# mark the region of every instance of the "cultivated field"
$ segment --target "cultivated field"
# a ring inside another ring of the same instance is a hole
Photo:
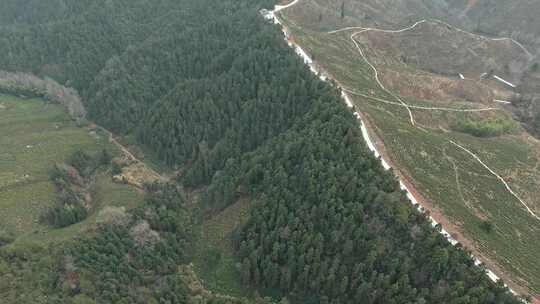
[[[77,127],[60,106],[46,103],[40,100],[19,98],[0,94],[0,229],[18,239],[15,243],[56,240],[61,241],[73,237],[85,230],[88,225],[94,222],[95,215],[90,216],[86,221],[63,229],[52,229],[38,220],[44,211],[53,204],[55,197],[55,188],[49,180],[48,172],[56,162],[64,162],[77,148],[92,153],[106,149],[118,154],[115,147],[109,143],[107,135],[96,131],[92,131],[85,127]],[[97,177],[94,203],[98,206],[97,210],[106,205],[114,205],[130,207],[142,202],[142,195],[132,187],[112,183],[110,176],[104,172]]]
[[[407,104],[415,106],[411,111],[416,123],[412,126],[407,108],[401,105],[392,94],[383,90],[375,80],[373,70],[362,57],[351,38],[352,30],[329,35],[326,31],[332,27],[326,20],[322,30],[313,25],[313,16],[305,22],[304,2],[311,12],[316,12],[319,1],[300,2],[296,7],[282,13],[282,18],[292,35],[291,39],[303,47],[315,60],[317,64],[343,87],[348,88],[357,108],[365,115],[373,132],[389,158],[402,176],[415,186],[432,212],[438,216],[442,215],[452,227],[445,227],[452,231],[460,241],[471,247],[485,261],[489,261],[489,266],[508,281],[512,279],[511,286],[519,291],[525,291],[520,286],[526,286],[526,291],[540,296],[540,220],[534,215],[540,215],[540,199],[536,194],[540,187],[540,142],[527,134],[504,108],[495,104],[489,104],[494,110],[483,112],[459,112],[427,108],[474,109],[488,106],[482,103],[460,102],[432,101],[410,97],[402,98]],[[481,130],[498,127],[490,124],[506,126],[492,136],[480,137],[468,134]],[[494,173],[500,175],[521,201],[508,190],[500,179]],[[457,128],[464,120],[468,127],[463,129]],[[493,172],[483,166],[478,159],[484,162]]]

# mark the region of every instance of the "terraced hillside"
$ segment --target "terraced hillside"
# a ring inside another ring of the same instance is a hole
[[[390,19],[383,15],[383,3],[378,1],[345,1],[343,13],[340,1],[302,1],[280,14],[290,35],[289,39],[303,47],[324,73],[335,79],[354,101],[357,108],[363,113],[387,160],[399,169],[399,174],[417,189],[418,195],[437,220],[444,223],[461,242],[470,247],[516,290],[538,296],[540,291],[538,234],[540,230],[540,202],[536,196],[540,183],[540,142],[523,129],[513,114],[516,110],[494,100],[514,93],[511,88],[491,78],[483,80],[482,72],[470,72],[488,68],[477,61],[492,62],[501,67],[512,65],[509,61],[524,54],[515,43],[484,38],[472,39],[472,35],[446,26],[424,27],[417,31],[410,30],[415,21],[435,16],[439,10],[432,7],[414,6],[415,1],[397,2],[398,9],[389,11]],[[460,53],[456,48],[467,47],[473,50],[481,45],[481,52]],[[456,57],[443,58],[442,49],[449,47],[453,50],[443,54]],[[474,86],[469,88],[458,83],[469,80]],[[459,72],[472,79],[459,80]],[[435,40],[436,33],[448,32]],[[456,13],[464,8],[454,6]],[[531,62],[525,56],[522,61]],[[396,13],[401,18],[392,18]],[[453,23],[452,16],[446,16]],[[449,41],[443,37],[454,38]],[[468,69],[469,73],[459,71]]]

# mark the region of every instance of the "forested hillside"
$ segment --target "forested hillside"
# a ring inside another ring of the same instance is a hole
[[[251,200],[250,217],[235,236],[239,276],[248,290],[271,294],[277,301],[284,296],[297,303],[519,303],[502,285],[492,283],[464,249],[452,247],[406,200],[393,174],[383,170],[378,160],[369,153],[359,133],[358,122],[343,104],[335,87],[319,80],[287,46],[279,29],[262,20],[257,10],[271,5],[270,1],[233,0],[89,1],[70,0],[14,1],[1,0],[3,26],[0,37],[0,69],[44,74],[78,90],[89,113],[89,118],[122,135],[135,135],[139,144],[151,150],[170,167],[180,169],[177,182],[202,192],[199,209],[203,215],[219,212],[241,197]],[[177,266],[191,262],[191,248],[200,214],[191,209],[178,185],[148,185],[146,205],[127,212],[112,209],[89,235],[59,247],[20,252],[9,245],[0,248],[0,298],[10,303],[189,303],[191,294]],[[210,298],[199,303],[234,303],[232,299]]]
[[[219,208],[233,196],[233,192],[239,185],[256,198],[256,204],[237,241],[238,255],[242,262],[240,277],[245,284],[279,290],[301,303],[515,303],[516,299],[505,293],[504,288],[488,281],[482,269],[473,266],[474,262],[464,250],[452,247],[430,224],[424,215],[420,215],[407,201],[392,173],[384,170],[359,139],[360,135],[355,120],[344,107],[335,103],[338,99],[337,94],[328,94],[291,130],[237,162],[230,162],[225,171],[216,176],[209,189],[206,203]]]

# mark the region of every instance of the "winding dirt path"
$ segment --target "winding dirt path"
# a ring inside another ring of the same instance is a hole
[[[475,154],[466,148],[459,144],[451,140],[450,143],[451,143],[455,146],[466,152],[470,155],[476,160],[486,169],[493,175],[498,179],[500,180],[507,190],[513,196],[523,205],[530,215],[537,219],[538,220],[540,220],[540,217],[534,213],[530,207],[525,203],[523,199],[522,199],[517,195],[503,178],[487,165]]]
[[[402,105],[407,109],[409,116],[410,121],[413,126],[415,126],[415,120],[409,105],[403,101],[400,97],[392,92],[386,88],[382,82],[379,77],[379,72],[372,63],[368,60],[358,42],[356,41],[355,36],[362,33],[369,31],[369,28],[361,31],[354,33],[349,37],[355,45],[358,51],[364,60],[371,68],[374,72],[374,76],[376,81],[382,90],[386,92],[397,100]]]
[[[348,27],[340,29],[327,32],[329,34],[333,34],[349,30],[355,29],[359,29],[363,31],[373,31],[387,33],[402,33],[411,30],[415,28],[419,25],[424,23],[428,21],[424,19],[424,20],[417,21],[417,22],[410,26],[399,30],[387,30],[375,28],[367,27],[369,28],[363,27]]]
[[[421,20],[406,28],[398,30],[387,30],[359,27],[349,27],[328,32],[328,34],[332,34],[355,29],[362,29],[349,37],[364,60],[371,68],[374,72],[375,78],[378,84],[383,90],[400,102],[398,103],[378,98],[375,99],[378,101],[400,106],[406,107],[408,111],[411,124],[415,127],[415,121],[412,113],[411,108],[426,110],[440,110],[466,112],[501,110],[498,108],[474,109],[433,108],[408,105],[398,96],[386,88],[378,77],[379,73],[373,64],[368,60],[358,42],[354,39],[356,35],[369,31],[376,31],[390,33],[401,33],[413,29],[419,25],[428,21],[426,20]],[[540,219],[527,205],[511,188],[501,176],[496,173],[477,156],[473,153],[450,139],[450,143],[465,151],[478,161],[489,171],[499,179],[505,185],[506,189],[524,205],[531,215],[540,220]],[[401,181],[402,188],[408,192],[408,196],[413,204],[419,206],[423,205],[426,201],[422,199],[423,204],[417,204],[421,195],[412,184],[407,182],[407,178]],[[377,157],[381,155],[371,140],[367,131],[367,127],[363,121],[361,112],[354,112],[355,116],[359,119],[363,132],[364,138],[370,148]],[[465,31],[439,20],[435,21],[453,28],[461,32],[495,41],[505,40],[509,40],[516,44],[532,59],[532,54],[522,45],[513,39],[509,38],[498,38],[492,39]],[[343,97],[346,103],[350,108],[354,108],[353,104],[347,94],[354,94],[373,99],[374,97],[355,92],[344,88],[337,82],[343,92]],[[282,25],[281,22],[275,14],[275,13],[298,4],[299,0],[296,0],[285,6],[276,7],[274,14],[275,23]],[[491,270],[487,270],[488,277],[496,283],[499,279]],[[453,244],[457,244],[456,240],[451,237],[449,233],[443,230],[444,236]],[[492,262],[493,266],[507,278],[506,274],[498,266],[496,262]],[[447,223],[452,227],[456,226],[449,222],[442,215],[443,223]],[[391,166],[383,159],[381,159],[385,168],[391,168]],[[438,222],[433,218],[431,218],[434,225]],[[476,264],[481,264],[480,260],[476,259]],[[522,289],[520,285],[514,284],[517,288]],[[292,47],[301,48],[293,43]],[[313,70],[310,63],[311,57],[307,62]],[[510,293],[516,294],[511,288]],[[468,247],[475,247],[470,243]],[[455,232],[460,233],[458,228]],[[418,208],[422,211],[425,208]],[[514,281],[508,278],[507,281]],[[399,172],[397,176],[402,176]]]
[[[101,130],[108,135],[109,139],[109,141],[119,148],[125,156],[126,155],[129,159],[129,160],[133,161],[141,165],[147,170],[154,175],[158,177],[162,180],[165,181],[169,179],[165,177],[160,174],[150,167],[143,161],[139,159],[129,151],[129,149],[123,145],[115,138],[113,133],[105,128],[101,126],[97,125],[95,125],[95,127]]]
[[[411,30],[417,27],[418,25],[429,22],[437,23],[443,25],[470,36],[479,38],[490,41],[509,41],[520,48],[524,53],[528,56],[529,60],[533,60],[534,56],[524,45],[512,38],[508,37],[492,38],[466,31],[439,19],[424,19],[414,23],[414,24],[408,27],[398,30],[388,30],[373,28],[367,27],[369,28],[359,26],[347,27],[327,32],[329,34],[333,34],[345,31],[359,29],[363,31],[376,31],[386,33],[400,33]]]
[[[399,106],[405,106],[412,109],[425,110],[437,111],[460,112],[478,112],[495,111],[499,111],[503,109],[494,107],[496,108],[488,107],[490,108],[468,109],[447,108],[445,107],[428,107],[412,105],[403,105],[403,104],[390,101],[376,97],[361,93],[342,86],[342,90],[343,90],[351,94],[355,95],[369,99],[375,100],[384,103]]]

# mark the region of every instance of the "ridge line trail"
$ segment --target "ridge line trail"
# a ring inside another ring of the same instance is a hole
[[[364,29],[364,30],[357,32],[353,33],[350,37],[351,41],[352,40],[356,47],[358,51],[364,60],[371,68],[374,72],[375,79],[378,84],[381,88],[382,89],[393,97],[397,100],[404,106],[405,106],[408,112],[411,124],[415,127],[415,122],[414,117],[410,108],[408,104],[405,103],[402,99],[386,88],[382,82],[379,78],[379,73],[375,66],[368,60],[363,51],[356,40],[355,41],[355,36],[361,33],[369,31],[368,29]]]
[[[507,40],[518,46],[529,58],[529,61],[534,59],[534,57],[526,47],[522,44],[514,39],[510,37],[508,37],[492,38],[466,31],[450,24],[444,21],[437,19],[430,19],[430,21],[437,23],[439,23],[454,29],[459,32],[467,34],[471,36],[493,41],[503,41]]]
[[[409,108],[423,110],[445,111],[458,112],[479,112],[494,111],[498,111],[502,108],[492,108],[468,109],[447,108],[445,107],[428,107],[412,105],[408,105]],[[355,95],[385,103],[404,107],[405,105],[395,102],[389,101],[384,99],[371,96],[352,90],[348,88],[342,87],[343,90],[354,95]]]
[[[368,31],[374,31],[388,33],[401,33],[413,29],[420,24],[427,22],[427,21],[428,20],[424,19],[419,21],[408,27],[398,30],[387,30],[375,28],[367,27],[369,28],[363,27],[348,27],[332,31],[327,32],[327,34],[333,34],[345,31],[355,29],[359,29],[364,31],[361,32]]]
[[[510,194],[511,194],[525,207],[529,214],[538,220],[540,220],[540,216],[536,215],[530,208],[512,189],[504,179],[492,169],[488,166],[475,154],[466,148],[458,144],[452,140],[450,140],[450,144],[451,143],[462,150],[466,152],[479,162],[479,163],[493,175],[502,182]]]
[[[341,32],[355,29],[359,29],[367,31],[374,31],[386,33],[401,33],[413,29],[419,25],[425,23],[429,22],[438,23],[444,25],[453,29],[457,31],[474,37],[478,37],[486,40],[495,41],[503,41],[507,40],[518,46],[528,57],[529,61],[535,58],[533,54],[521,43],[512,38],[508,37],[492,38],[481,35],[464,30],[439,19],[429,18],[431,19],[424,19],[416,22],[412,25],[408,27],[398,30],[387,30],[375,28],[367,27],[369,28],[358,26],[347,27],[327,32],[327,34],[333,34]]]

